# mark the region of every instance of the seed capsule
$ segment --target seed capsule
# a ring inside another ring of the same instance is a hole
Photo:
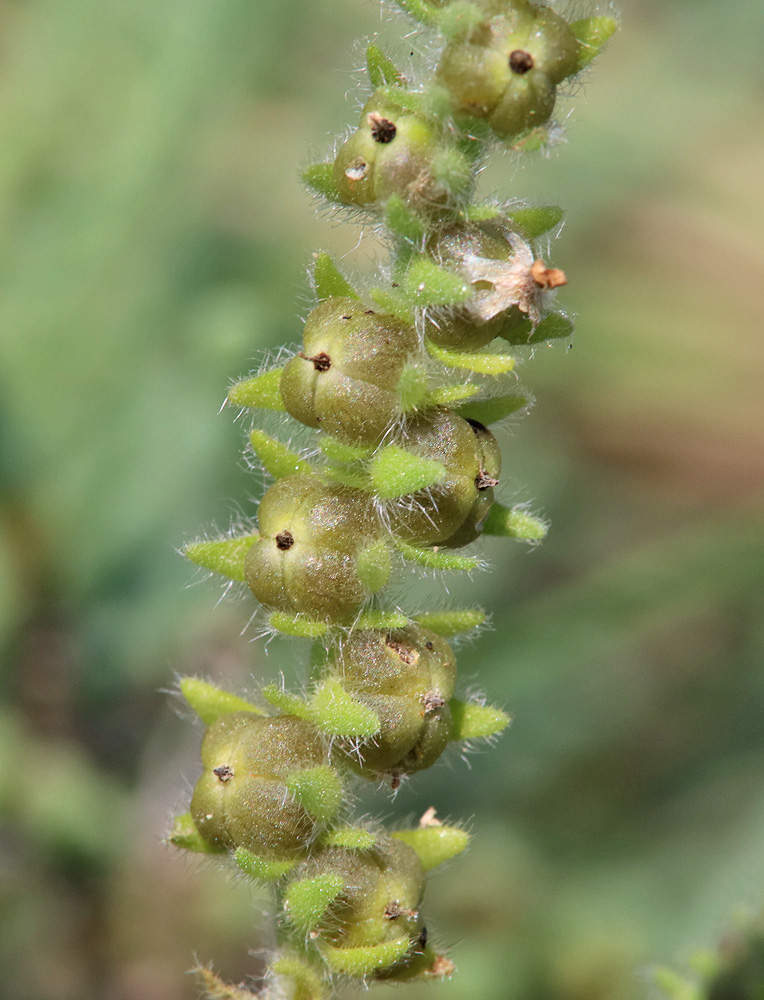
[[[464,419],[448,410],[433,409],[412,419],[404,427],[404,442],[406,449],[425,458],[441,462],[445,469],[445,477],[432,487],[400,498],[388,504],[387,511],[393,533],[402,540],[415,544],[436,544],[450,548],[463,546],[478,536],[480,524],[487,515],[493,502],[493,489],[498,483],[501,466],[500,451],[493,435],[482,424]]]
[[[324,621],[343,622],[352,619],[369,596],[387,582],[390,570],[389,556],[380,538],[380,530],[372,497],[363,491],[326,483],[314,475],[299,474],[282,478],[267,491],[259,507],[259,536],[247,553],[244,570],[247,583],[259,601],[268,609],[307,616]]]
[[[414,850],[395,838],[379,837],[374,847],[365,851],[331,849],[320,852],[298,866],[285,893],[286,912],[294,925],[305,930],[331,967],[339,971],[353,971],[359,975],[387,976],[405,970],[422,958],[425,948],[424,923],[419,911],[425,888],[424,870]],[[311,894],[311,888],[329,886],[328,900],[324,905],[315,906],[316,893]],[[312,905],[310,913],[305,903],[309,900]]]
[[[391,195],[398,194],[411,209],[431,215],[450,205],[470,187],[471,170],[469,161],[439,129],[437,125],[421,116],[393,105],[382,94],[374,94],[364,107],[359,127],[340,147],[334,162],[335,185],[342,201],[361,207],[383,207]]]
[[[268,859],[287,859],[303,852],[326,820],[338,810],[340,790],[338,780],[329,767],[329,761],[320,737],[309,723],[291,716],[264,718],[245,711],[224,716],[207,730],[202,745],[203,774],[196,784],[191,803],[191,813],[197,830],[207,843],[232,851],[240,847]],[[317,799],[315,791],[308,808],[299,801],[300,779],[307,774],[319,786]]]
[[[505,220],[491,221],[472,225],[451,227],[430,240],[427,249],[430,256],[443,266],[458,273],[473,286],[474,294],[465,306],[456,309],[431,311],[427,318],[426,336],[439,346],[466,350],[478,350],[496,337],[509,334],[513,328],[529,318],[534,325],[539,322],[545,293],[566,282],[563,272],[545,268],[535,257],[532,246],[510,227]]]
[[[322,302],[309,316],[304,329],[303,350],[286,365],[280,383],[281,396],[289,413],[303,424],[321,429],[347,443],[358,445],[372,445],[377,443],[402,412],[398,384],[407,361],[418,351],[418,338],[415,329],[392,317],[375,313],[354,299],[333,297]]]
[[[349,764],[366,777],[377,778],[382,774],[399,775],[425,769],[435,762],[446,747],[452,735],[452,719],[448,703],[453,694],[456,677],[456,660],[450,645],[436,634],[415,626],[389,632],[373,631],[354,632],[342,645],[327,673],[339,677],[345,690],[378,714],[381,724],[380,731],[360,744],[356,741],[337,741],[336,745]]]
[[[557,85],[578,71],[581,45],[566,21],[548,6],[538,6],[523,0],[514,0],[504,12],[488,17],[466,37],[451,42],[446,46],[437,69],[438,79],[448,88],[455,113],[487,119],[497,134],[505,139],[511,139],[546,122],[554,109]]]

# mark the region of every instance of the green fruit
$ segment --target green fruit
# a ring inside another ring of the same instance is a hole
[[[426,888],[424,871],[415,850],[394,838],[378,837],[374,847],[361,852],[334,848],[322,851],[302,863],[294,870],[285,894],[285,910],[291,923],[308,935],[329,965],[339,971],[351,971],[359,975],[389,976],[416,964],[424,955],[427,936],[419,909]]]
[[[436,408],[420,415],[404,424],[402,442],[407,450],[422,458],[441,463],[445,471],[443,478],[434,485],[388,502],[386,510],[392,532],[401,540],[414,544],[435,544],[448,547],[460,547],[477,537],[479,525],[487,514],[493,501],[493,488],[498,482],[500,467],[500,452],[492,434],[480,424],[469,422],[448,410]]]
[[[334,744],[352,767],[364,776],[373,779],[385,773],[395,777],[427,768],[436,761],[451,739],[452,721],[448,703],[453,694],[456,677],[456,659],[449,644],[436,634],[413,625],[393,632],[373,631],[354,632],[342,645],[336,658],[328,669],[329,675],[340,679],[344,689],[359,702],[376,712],[380,721],[380,730],[364,741],[339,740]]]
[[[266,492],[259,509],[259,536],[247,553],[244,570],[247,583],[259,601],[269,610],[306,615],[312,619],[331,622],[351,622],[369,595],[386,583],[390,571],[389,556],[380,538],[381,531],[372,497],[364,491],[327,483],[313,475],[299,474],[282,478]]]
[[[428,216],[438,214],[468,192],[472,178],[470,161],[442,131],[439,125],[393,103],[382,93],[375,93],[363,108],[360,126],[341,146],[334,161],[334,183],[340,200],[359,207],[383,208],[390,196],[398,195],[407,206]]]
[[[315,777],[316,773],[332,775],[324,745],[315,728],[303,720],[290,716],[264,718],[246,711],[223,716],[207,730],[202,745],[203,774],[196,784],[191,803],[191,815],[201,837],[211,845],[231,851],[241,848],[268,859],[288,859],[302,853],[320,829],[323,822],[339,808],[339,785],[336,778],[323,781],[323,801],[302,802],[293,789],[299,788],[302,776]]]
[[[345,442],[355,445],[374,445],[402,414],[402,404],[398,386],[409,358],[418,351],[419,341],[415,330],[394,317],[379,314],[353,299],[332,297],[321,303],[309,316],[305,326],[302,351],[287,364],[281,378],[281,395],[288,412],[303,424],[321,429]]]
[[[497,336],[511,336],[511,331],[529,319],[534,326],[539,321],[545,291],[565,282],[563,272],[546,269],[536,258],[532,247],[512,226],[508,220],[499,218],[474,224],[451,227],[431,238],[427,246],[427,253],[442,266],[456,273],[472,287],[474,293],[465,305],[448,309],[430,310],[427,316],[426,335],[436,345],[453,349],[472,351],[484,346]]]
[[[464,38],[455,39],[446,45],[437,69],[437,77],[450,93],[453,108],[456,114],[486,119],[496,133],[504,139],[511,139],[546,122],[554,109],[557,85],[578,71],[581,44],[564,18],[546,6],[538,6],[519,0],[514,0],[503,12],[490,15]]]

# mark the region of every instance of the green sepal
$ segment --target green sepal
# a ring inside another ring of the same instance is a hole
[[[396,4],[407,14],[424,24],[432,25],[437,23],[438,10],[425,0],[395,0]]]
[[[451,740],[456,741],[461,741],[492,736],[502,731],[511,722],[511,718],[504,712],[492,706],[487,706],[474,702],[467,702],[457,699],[451,699],[449,703],[453,722]]]
[[[377,840],[376,835],[365,829],[356,827],[346,826],[333,829],[322,835],[319,839],[320,845],[325,848],[340,848],[346,850],[353,850],[364,851],[373,848]]]
[[[333,971],[359,978],[363,978],[390,967],[403,958],[410,948],[410,941],[406,937],[377,945],[352,948],[337,948],[327,945],[322,945],[321,952],[326,963]]]
[[[320,977],[303,961],[295,956],[287,955],[278,958],[270,963],[270,970],[276,977],[292,979],[293,989],[289,995],[292,1000],[324,1000],[328,996],[327,991]]]
[[[466,849],[470,839],[469,835],[464,829],[444,825],[421,827],[393,832],[392,836],[406,844],[415,851],[425,871],[428,871],[458,855]]]
[[[325,252],[321,252],[316,255],[313,271],[313,282],[317,298],[322,301],[334,296],[351,298],[359,301],[360,297],[337,268],[329,254]]]
[[[467,383],[462,385],[447,385],[431,390],[426,397],[426,404],[430,406],[438,406],[453,407],[457,404],[476,395],[481,391],[482,387],[472,383]],[[461,407],[457,410],[461,415]]]
[[[405,559],[422,567],[430,570],[459,571],[471,572],[481,568],[483,564],[479,558],[458,555],[446,550],[437,551],[432,548],[425,548],[411,545],[396,539],[395,546]]]
[[[266,715],[261,709],[245,700],[210,683],[195,677],[186,676],[180,679],[179,685],[181,693],[186,701],[205,725],[209,726],[225,715],[244,711],[259,715]]]
[[[383,541],[379,540],[365,547],[358,553],[356,561],[356,571],[359,579],[369,592],[375,593],[384,587],[389,579],[392,566],[389,546]]]
[[[418,614],[415,619],[418,624],[446,638],[451,637],[478,627],[486,621],[486,613],[478,609],[462,609],[459,610]]]
[[[488,221],[496,218],[503,213],[497,206],[490,204],[481,204],[479,203],[468,206],[465,211],[465,215],[468,220],[475,222]]]
[[[363,613],[359,616],[356,622],[356,628],[363,630],[392,630],[405,627],[410,624],[410,620],[406,615],[396,612],[387,612],[376,610],[371,610]]]
[[[297,865],[297,860],[281,861],[276,861],[256,855],[244,848],[240,847],[232,854],[238,867],[252,878],[267,881],[274,881],[281,878]]]
[[[378,305],[387,313],[404,322],[410,324],[414,322],[414,317],[412,309],[408,302],[395,290],[391,290],[380,288],[372,288],[369,294],[372,300]]]
[[[333,163],[318,163],[310,166],[303,171],[302,177],[305,183],[317,193],[332,201],[341,201],[340,195],[335,180]]]
[[[169,842],[178,847],[195,853],[212,854],[218,854],[226,852],[224,848],[209,843],[200,835],[189,811],[174,818],[172,830],[167,838]]]
[[[409,452],[397,445],[393,444],[384,447],[377,452],[369,467],[369,477],[376,496],[383,500],[391,500],[432,486],[443,479],[447,473],[444,465],[436,460],[421,457]]]
[[[338,774],[330,767],[323,764],[295,772],[286,779],[285,784],[307,812],[319,822],[327,822],[335,816],[342,803],[342,787]]]
[[[539,126],[528,131],[510,146],[513,151],[526,153],[538,151],[549,144],[550,138],[550,131],[548,127],[544,126]]]
[[[330,627],[327,622],[310,619],[300,615],[293,615],[283,612],[273,612],[269,617],[269,622],[272,628],[289,636],[314,639],[325,635]]]
[[[445,37],[451,41],[455,41],[466,38],[486,20],[486,14],[477,5],[466,0],[453,0],[448,5],[442,8],[438,20],[438,30]]]
[[[374,448],[360,447],[347,444],[335,438],[325,434],[321,436],[320,447],[325,456],[331,461],[342,462],[353,462],[362,461],[370,456]]]
[[[544,521],[530,514],[521,508],[508,508],[498,503],[494,503],[482,529],[482,534],[487,535],[512,538],[524,541],[540,541],[547,535],[548,526]]]
[[[524,320],[510,331],[502,335],[511,345],[532,345],[556,339],[563,339],[569,337],[573,333],[574,323],[569,317],[562,313],[551,313],[538,323],[534,331],[531,320]]]
[[[230,387],[227,396],[229,403],[237,407],[258,408],[281,412],[287,412],[280,391],[280,384],[283,368],[279,367],[240,381]]]
[[[368,738],[380,731],[380,719],[376,712],[361,703],[348,694],[339,681],[330,678],[317,688],[308,705],[308,717],[319,730],[328,736]]]
[[[433,86],[423,91],[412,91],[402,87],[385,86],[378,89],[377,95],[381,101],[401,110],[429,119],[433,126],[442,128],[450,112],[450,98],[446,89]]]
[[[201,988],[203,1000],[252,1000],[254,995],[248,988],[227,983],[217,976],[212,969],[202,966],[197,966],[190,971]]]
[[[531,400],[527,394],[521,393],[511,393],[506,395],[480,400],[476,400],[455,408],[455,412],[465,419],[475,420],[485,425],[490,425],[526,408],[530,404]]]
[[[385,217],[388,228],[394,233],[412,242],[418,242],[424,236],[425,226],[421,219],[412,211],[398,194],[394,194],[389,197],[385,206]]]
[[[250,433],[249,437],[252,448],[267,472],[276,479],[299,473],[309,473],[313,471],[309,463],[300,457],[300,455],[278,440],[258,429],[253,429]]]
[[[182,554],[194,564],[217,573],[237,582],[245,582],[244,563],[247,552],[258,537],[256,531],[244,536],[237,536],[205,541],[190,543],[181,550]]]
[[[542,206],[538,207],[527,207],[513,211],[507,217],[522,230],[527,239],[532,240],[537,238],[558,226],[564,217],[564,213],[562,209],[556,206]]]
[[[321,920],[330,906],[343,890],[343,880],[340,875],[326,874],[296,881],[290,884],[285,894],[284,905],[287,916],[295,928],[302,932],[307,933]]]
[[[375,88],[385,85],[401,86],[406,80],[389,57],[376,45],[370,44],[366,49],[367,68],[370,81]]]
[[[515,363],[515,358],[511,356],[491,353],[469,352],[459,352],[441,347],[426,339],[426,347],[429,354],[447,367],[461,368],[485,375],[501,375],[513,370]]]
[[[269,684],[262,689],[261,694],[272,706],[279,709],[282,713],[308,719],[310,715],[309,707],[305,700],[284,690],[276,684]]]
[[[582,47],[578,57],[578,70],[583,69],[596,57],[607,42],[617,30],[618,24],[614,18],[606,16],[597,16],[579,20],[571,23],[569,27],[580,43]]]
[[[411,304],[422,307],[451,306],[465,303],[474,294],[471,286],[460,276],[436,264],[427,258],[421,257],[412,262],[406,273],[403,285],[404,292]]]
[[[409,413],[419,408],[424,400],[428,395],[428,383],[427,374],[419,366],[410,364],[404,366],[398,383],[397,391],[403,413]]]
[[[371,488],[368,476],[365,470],[356,468],[339,466],[330,466],[323,471],[323,474],[326,479],[354,489],[364,490],[368,492]]]

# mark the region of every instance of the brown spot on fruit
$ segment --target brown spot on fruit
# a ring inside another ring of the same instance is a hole
[[[527,50],[517,49],[512,52],[509,57],[509,66],[514,74],[523,75],[532,69],[535,65],[533,57]]]
[[[369,171],[369,167],[365,160],[359,158],[354,161],[346,168],[345,173],[346,178],[352,182],[362,181]]]
[[[389,920],[395,920],[402,916],[409,918],[414,920],[418,918],[418,911],[403,907],[398,900],[392,900],[387,905],[384,912],[384,917]]]
[[[288,551],[294,545],[294,538],[291,532],[287,530],[278,533],[275,537],[277,548],[282,551]]]
[[[430,714],[445,706],[446,701],[438,691],[434,690],[424,694],[422,697],[422,701],[425,710],[425,714]]]
[[[499,480],[489,476],[482,469],[475,479],[475,485],[478,491],[484,491],[498,485]]]
[[[397,641],[390,637],[386,641],[387,647],[396,653],[402,662],[407,665],[414,666],[418,664],[420,657],[418,650]]]
[[[397,126],[391,121],[383,117],[376,112],[372,112],[367,117],[371,130],[372,138],[377,142],[381,144],[387,144],[393,141],[397,133]]]
[[[226,765],[222,765],[212,770],[213,772],[222,783],[226,783],[231,780],[234,775],[234,773],[230,766]]]

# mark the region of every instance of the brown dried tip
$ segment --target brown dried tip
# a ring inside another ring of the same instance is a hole
[[[530,270],[531,276],[538,287],[550,290],[567,284],[568,280],[564,271],[554,268],[547,268],[542,260],[538,259],[533,262]]]
[[[385,919],[392,921],[402,916],[415,920],[418,918],[418,911],[402,907],[398,900],[393,900],[387,904],[384,913]]]
[[[312,362],[316,371],[321,372],[328,371],[331,367],[332,362],[330,356],[324,352],[320,352],[319,354],[312,356],[308,356],[301,352],[298,355],[305,360]],[[352,318],[350,317],[342,317],[345,318]]]
[[[386,641],[386,646],[396,653],[402,662],[407,665],[416,666],[420,659],[420,653],[414,648],[409,647],[389,637]]]
[[[431,806],[425,812],[421,817],[419,821],[419,827],[422,829],[426,829],[432,827],[439,827],[444,825],[436,816],[436,808]]]
[[[496,487],[499,483],[499,480],[489,476],[482,470],[475,479],[475,485],[478,491],[484,491],[490,488]]]
[[[391,121],[383,117],[376,112],[368,113],[367,119],[371,129],[372,138],[377,142],[381,144],[387,144],[393,141],[397,133],[397,126]]]
[[[212,770],[213,772],[222,783],[228,783],[234,775],[233,770],[227,765],[222,765]]]
[[[448,958],[444,955],[437,955],[431,966],[425,971],[425,975],[442,978],[449,977],[455,972],[455,964]]]
[[[530,53],[521,49],[513,51],[509,57],[509,66],[512,71],[519,75],[523,75],[532,69],[535,65],[533,57]]]
[[[430,714],[443,707],[446,703],[446,701],[439,692],[435,691],[426,692],[422,697],[422,702],[425,710],[425,714]]]
[[[294,545],[294,539],[292,533],[287,530],[285,530],[276,535],[275,538],[277,548],[282,551],[287,551]]]

